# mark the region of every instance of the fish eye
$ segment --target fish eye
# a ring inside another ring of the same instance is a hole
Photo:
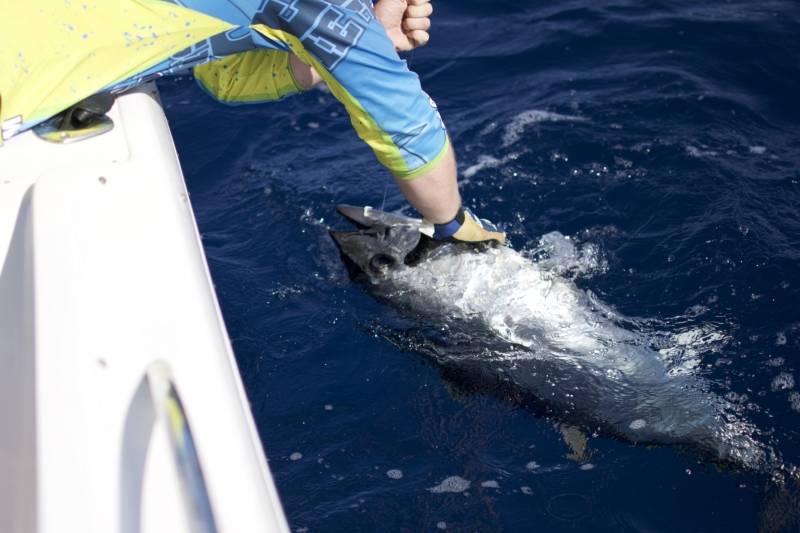
[[[386,254],[377,254],[370,259],[370,269],[378,273],[383,273],[389,268],[395,265],[397,262],[394,257]]]

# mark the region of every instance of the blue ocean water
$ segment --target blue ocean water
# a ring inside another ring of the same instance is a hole
[[[505,228],[515,249],[546,253],[562,273],[626,316],[640,317],[682,340],[682,353],[718,395],[728,398],[788,464],[800,465],[800,358],[800,136],[800,6],[794,1],[566,1],[554,3],[490,0],[436,0],[431,44],[408,57],[447,122],[457,152],[465,203]],[[230,108],[211,101],[189,78],[163,80],[161,89],[222,308],[253,412],[294,531],[798,531],[800,497],[776,488],[766,476],[715,467],[685,449],[639,446],[588,433],[589,459],[576,461],[555,423],[505,397],[460,382],[423,355],[416,338],[404,333],[405,317],[351,283],[326,229],[344,226],[333,211],[337,203],[368,204],[394,210],[408,207],[351,128],[342,107],[326,91],[316,90],[273,104]],[[455,475],[454,493],[429,490]]]

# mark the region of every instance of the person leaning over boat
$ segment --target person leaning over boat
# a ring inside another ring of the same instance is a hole
[[[323,81],[345,107],[359,136],[371,147],[379,161],[393,174],[402,193],[433,227],[429,232],[435,240],[504,241],[504,234],[494,231],[461,207],[455,158],[446,130],[433,100],[423,91],[418,77],[397,54],[427,42],[432,8],[429,0],[381,0],[374,5],[368,0],[118,0],[114,2],[85,3],[31,0],[10,3],[6,11],[9,20],[28,21],[36,26],[36,33],[24,24],[11,24],[0,38],[0,140],[10,138],[99,91],[121,92],[146,81],[192,68],[199,85],[220,102],[233,105],[277,100]]]

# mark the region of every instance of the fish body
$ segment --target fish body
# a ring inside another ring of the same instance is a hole
[[[709,390],[708,384],[692,372],[675,371],[667,357],[650,346],[645,336],[625,326],[625,320],[589,292],[580,289],[572,280],[540,265],[508,247],[490,247],[451,242],[438,243],[426,239],[422,220],[362,207],[340,206],[338,211],[359,227],[356,231],[331,231],[353,278],[362,282],[369,292],[415,316],[457,332],[460,340],[454,348],[437,350],[434,356],[441,365],[476,375],[476,379],[503,383],[544,405],[556,419],[607,433],[633,443],[682,445],[700,452],[714,461],[760,470],[767,460],[765,450],[753,437],[753,426],[735,416],[725,400]]]

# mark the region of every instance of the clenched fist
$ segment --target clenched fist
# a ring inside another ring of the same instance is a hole
[[[380,0],[373,6],[376,17],[386,30],[388,35],[398,51],[408,51],[426,44],[429,39],[428,29],[431,25],[430,16],[433,10],[430,0]]]

